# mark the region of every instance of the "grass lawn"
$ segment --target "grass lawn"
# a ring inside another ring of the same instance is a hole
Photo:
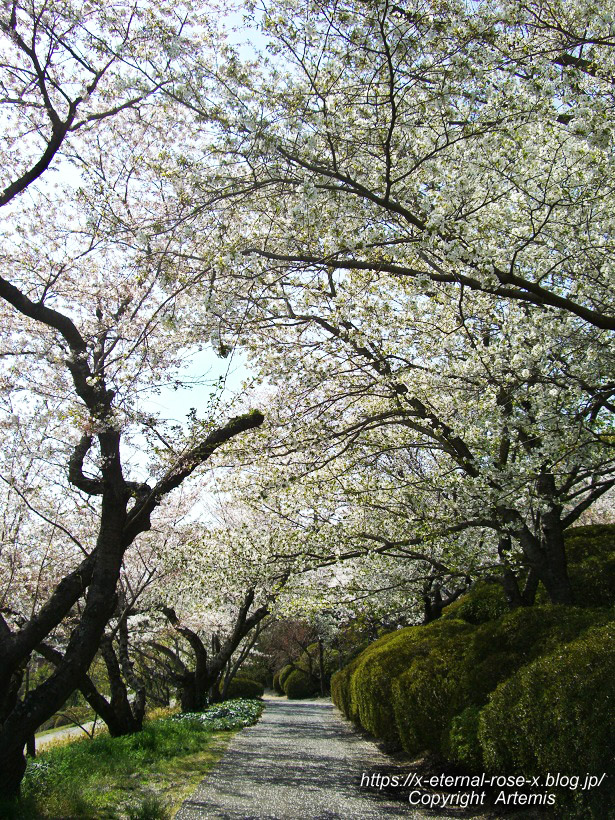
[[[232,733],[242,727],[256,722],[262,710],[261,702],[238,699],[215,705],[202,713],[177,715],[147,722],[142,732],[118,738],[102,734],[92,740],[84,738],[42,753],[33,761],[29,762],[22,789],[22,797],[16,803],[0,804],[0,816],[9,820],[34,820],[38,818],[95,818],[99,820],[168,820],[200,781],[208,768],[220,758]]]

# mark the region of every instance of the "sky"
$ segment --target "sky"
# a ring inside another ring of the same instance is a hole
[[[181,381],[194,382],[193,386],[188,385],[177,389],[173,386],[163,387],[159,395],[153,395],[142,403],[143,409],[157,414],[162,418],[169,421],[184,423],[191,408],[199,409],[207,404],[214,383],[221,377],[224,381],[223,399],[228,399],[240,391],[243,383],[250,375],[245,355],[240,351],[234,350],[227,359],[219,358],[211,347],[194,353],[187,358],[185,365],[177,374],[177,379]]]

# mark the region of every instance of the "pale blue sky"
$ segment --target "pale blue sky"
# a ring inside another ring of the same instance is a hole
[[[185,365],[177,374],[177,379],[193,383],[176,389],[172,386],[164,387],[159,395],[154,395],[143,403],[143,408],[159,415],[163,418],[171,421],[184,422],[191,408],[195,407],[200,417],[208,402],[210,394],[216,381],[221,378],[224,380],[224,390],[221,397],[227,400],[241,390],[242,384],[249,376],[245,354],[235,349],[227,359],[219,358],[212,348],[194,353],[187,357]]]

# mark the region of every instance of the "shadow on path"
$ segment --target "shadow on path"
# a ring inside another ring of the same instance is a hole
[[[359,736],[336,714],[330,701],[289,701],[279,698],[266,698],[266,708],[259,723],[242,731],[233,738],[226,753],[176,815],[176,820],[191,820],[195,818],[216,818],[252,820],[368,820],[372,818],[401,817],[416,820],[434,815],[418,811],[404,802],[395,802],[360,789],[362,774],[385,768],[390,761],[375,745]]]

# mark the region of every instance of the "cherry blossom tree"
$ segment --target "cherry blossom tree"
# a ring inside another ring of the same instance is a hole
[[[25,767],[23,748],[27,738],[81,685],[117,605],[116,588],[126,550],[152,526],[152,515],[163,501],[230,439],[258,427],[264,419],[260,411],[246,412],[227,421],[213,413],[202,422],[195,415],[189,432],[132,468],[128,449],[141,428],[156,425],[140,407],[141,396],[169,380],[181,360],[191,321],[191,292],[196,280],[176,266],[161,266],[148,258],[144,214],[161,168],[162,135],[169,136],[168,119],[183,127],[176,90],[189,62],[202,56],[208,40],[203,7],[119,3],[114,5],[12,2],[1,11],[3,132],[1,136],[4,275],[0,276],[2,335],[3,425],[12,432],[8,450],[18,454],[3,480],[6,557],[15,557],[6,575],[0,626],[0,794],[16,795]],[[52,674],[20,700],[19,683],[31,653],[63,625],[69,633]],[[116,209],[133,216],[132,229],[139,223],[143,232],[140,249],[126,247],[105,228]],[[32,538],[38,526],[45,539],[29,544],[28,557],[17,562],[16,545]],[[29,605],[17,606],[16,578],[28,578]],[[40,578],[33,601],[31,567],[38,568]],[[20,448],[25,440],[31,445],[26,454]]]
[[[292,575],[292,563],[285,557],[280,530],[267,527],[263,516],[251,515],[238,499],[235,504],[219,503],[215,506],[222,522],[208,527],[195,523],[184,533],[180,548],[166,546],[159,551],[157,560],[158,578],[141,599],[140,608],[148,616],[145,631],[139,638],[140,651],[151,661],[155,661],[177,688],[183,711],[200,710],[209,699],[217,699],[220,681],[229,682],[238,662],[244,660],[269,617],[277,611],[278,601]]]
[[[259,379],[279,386],[278,417],[268,454],[293,464],[290,477],[315,469],[344,455],[385,475],[364,490],[407,510],[394,527],[362,532],[384,548],[412,550],[434,537],[467,539],[499,565],[512,601],[529,603],[540,580],[554,602],[571,602],[562,532],[614,484],[611,446],[613,293],[609,247],[612,230],[611,50],[608,15],[567,2],[547,11],[537,4],[417,4],[403,9],[387,2],[370,4],[316,2],[300,8],[284,2],[262,5],[262,22],[273,57],[260,74],[230,70],[220,153],[250,193],[230,218],[224,250],[206,291],[209,305],[219,304],[223,335],[240,341],[260,363]],[[518,562],[523,561],[527,586],[519,589]],[[196,266],[200,248],[195,243],[190,258]],[[413,489],[396,493],[396,483]]]

